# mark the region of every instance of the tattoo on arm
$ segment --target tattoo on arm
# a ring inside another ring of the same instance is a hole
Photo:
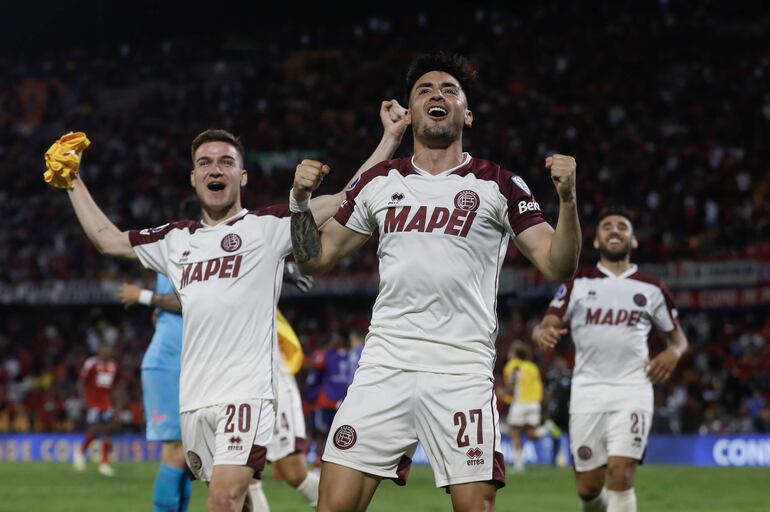
[[[162,294],[154,293],[152,301],[153,305],[163,310],[173,312],[182,313],[182,308],[181,303],[178,297],[174,294]]]
[[[292,213],[291,218],[291,236],[294,256],[298,263],[304,263],[320,255],[321,249],[320,234],[316,225],[312,212],[309,210],[301,213]]]

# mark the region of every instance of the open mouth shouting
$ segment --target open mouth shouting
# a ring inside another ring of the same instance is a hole
[[[448,109],[446,107],[439,105],[432,105],[427,108],[427,113],[429,117],[435,120],[441,120],[447,117],[448,113]]]
[[[221,191],[225,189],[225,184],[219,181],[212,181],[207,184],[207,188],[211,191],[216,192]]]

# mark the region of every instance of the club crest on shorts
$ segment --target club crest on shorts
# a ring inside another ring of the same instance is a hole
[[[454,201],[455,207],[461,210],[472,211],[477,210],[480,205],[480,199],[477,193],[471,190],[462,190],[455,196]]]
[[[241,247],[242,243],[240,236],[234,233],[230,233],[223,238],[221,242],[221,247],[224,251],[229,252],[233,252],[237,250]]]
[[[198,454],[190,450],[187,451],[187,456],[190,466],[193,471],[200,471],[202,467],[202,463],[200,458]]]
[[[578,457],[582,460],[587,460],[591,458],[592,456],[592,451],[590,447],[583,445],[578,448],[577,453]]]
[[[646,305],[647,301],[646,297],[642,294],[635,294],[633,298],[634,303],[640,307],[644,307]]]
[[[341,425],[336,431],[333,438],[334,445],[341,450],[345,450],[350,448],[357,442],[357,434],[354,428],[349,425]]]

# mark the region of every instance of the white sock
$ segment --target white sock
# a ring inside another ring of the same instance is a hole
[[[514,448],[514,468],[517,470],[523,470],[525,466],[525,463],[523,455],[523,449],[519,448]]]
[[[608,512],[608,503],[607,490],[603,487],[600,493],[593,499],[589,501],[581,501],[582,507],[582,512]]]
[[[637,505],[635,492],[634,488],[623,491],[616,491],[610,490],[608,491],[607,512],[637,512]]]
[[[263,490],[263,485],[261,481],[257,481],[257,482],[249,486],[249,494],[252,500],[253,512],[270,512],[270,508],[266,497]]]
[[[304,496],[305,496],[311,507],[317,507],[318,503],[319,481],[319,476],[309,471],[306,478],[296,489]]]

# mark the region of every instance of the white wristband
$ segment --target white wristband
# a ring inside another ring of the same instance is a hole
[[[142,289],[139,294],[138,301],[141,304],[148,306],[152,306],[153,291],[145,289]]]
[[[291,213],[302,213],[308,211],[310,208],[310,195],[303,201],[297,201],[294,197],[292,191],[290,191],[289,198],[289,209]]]

